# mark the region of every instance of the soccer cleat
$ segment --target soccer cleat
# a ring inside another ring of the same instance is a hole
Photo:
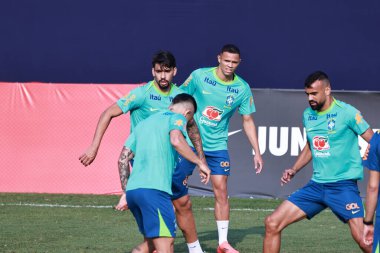
[[[217,253],[238,253],[240,252],[236,250],[226,241],[224,242],[218,246],[217,251]]]

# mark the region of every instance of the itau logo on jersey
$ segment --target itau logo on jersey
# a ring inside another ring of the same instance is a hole
[[[220,121],[221,119],[221,117],[224,111],[216,107],[212,106],[208,106],[203,110],[202,115],[206,117],[207,119],[215,121]]]
[[[315,136],[313,139],[313,147],[314,149],[319,151],[331,149],[330,148],[328,141],[328,137],[320,136]]]

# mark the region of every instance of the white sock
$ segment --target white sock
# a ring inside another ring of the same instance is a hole
[[[192,243],[189,243],[187,244],[189,252],[190,253],[203,253],[202,249],[200,245],[199,240],[196,241]]]
[[[228,229],[229,224],[229,220],[217,220],[216,222],[217,224],[219,240],[219,245],[226,241],[227,241]]]

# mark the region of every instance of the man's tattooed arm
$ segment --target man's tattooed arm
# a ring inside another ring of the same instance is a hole
[[[193,144],[196,151],[200,159],[203,160],[205,159],[205,156],[203,151],[202,142],[199,130],[196,123],[194,119],[193,119],[187,123],[187,129],[188,135],[190,139]]]
[[[122,190],[125,191],[129,176],[130,176],[130,168],[129,161],[133,159],[134,155],[132,151],[129,149],[125,147],[123,147],[123,149],[119,157],[118,163],[119,173]]]

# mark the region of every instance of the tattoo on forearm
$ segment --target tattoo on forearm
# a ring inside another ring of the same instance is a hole
[[[129,163],[131,159],[132,160],[134,156],[133,152],[129,149],[123,148],[123,149],[120,155],[118,163],[119,173],[122,190],[125,191],[126,186],[130,175],[130,167]]]
[[[199,130],[194,120],[187,124],[187,129],[188,135],[190,139],[193,144],[196,151],[197,152],[200,159],[204,159],[204,154],[202,146],[202,142]]]

